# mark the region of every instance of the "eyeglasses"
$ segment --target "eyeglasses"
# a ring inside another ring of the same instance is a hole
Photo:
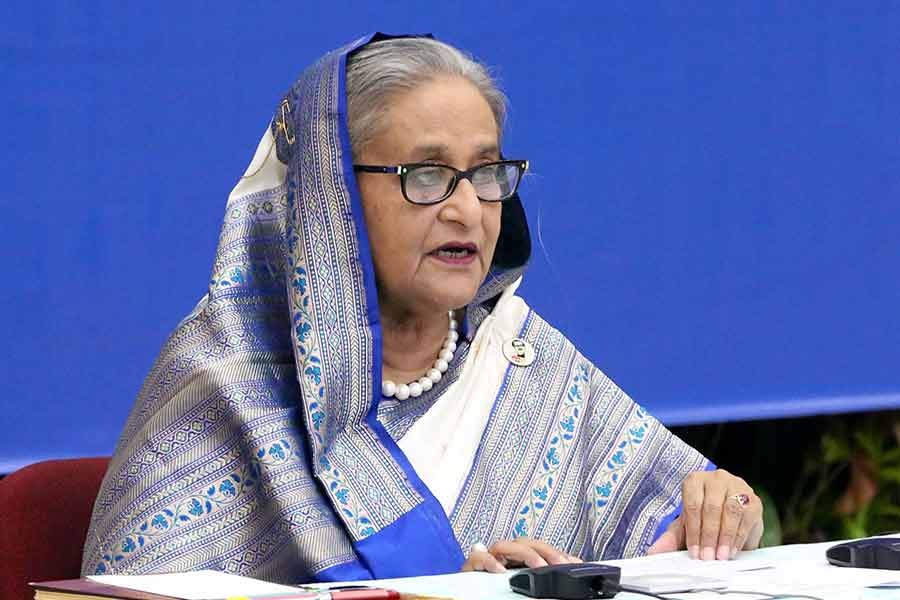
[[[486,202],[501,202],[513,197],[529,164],[526,160],[502,160],[479,165],[465,171],[461,171],[450,166],[430,163],[411,163],[392,166],[354,165],[354,171],[361,172],[387,174],[395,174],[400,177],[402,194],[407,201],[419,205],[429,205],[442,202],[452,195],[461,179],[466,179],[472,184],[479,200]]]

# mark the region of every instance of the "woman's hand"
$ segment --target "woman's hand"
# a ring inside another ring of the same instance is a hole
[[[723,470],[690,473],[682,483],[683,510],[666,531],[648,550],[648,554],[653,554],[687,549],[692,558],[727,560],[735,557],[740,550],[750,550],[758,548],[763,531],[763,511],[762,502],[745,481]]]
[[[564,553],[541,541],[521,537],[513,540],[500,541],[487,548],[480,544],[476,544],[472,549],[468,558],[462,567],[461,571],[485,571],[493,573],[501,573],[506,571],[506,567],[527,567],[531,568],[564,563],[583,562],[578,558]]]

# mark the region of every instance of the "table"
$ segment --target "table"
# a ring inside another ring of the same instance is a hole
[[[800,593],[828,600],[885,599],[891,598],[900,599],[900,587],[887,590],[866,589],[869,586],[900,581],[900,571],[892,571],[842,568],[829,565],[825,559],[825,550],[836,542],[781,546],[743,553],[734,561],[712,562],[706,563],[689,559],[685,552],[619,561],[609,561],[605,563],[621,566],[623,579],[631,573],[649,572],[658,567],[669,571],[687,569],[696,574],[713,574],[729,581],[729,589],[758,591],[771,594]],[[384,580],[371,583],[414,595],[462,600],[522,600],[526,597],[512,592],[508,583],[510,574],[460,573],[448,575]],[[766,597],[762,595],[723,595],[713,592],[663,594],[668,598],[690,600],[753,600]],[[642,600],[648,596],[622,592],[615,597],[622,600]],[[744,566],[755,570],[743,571]]]

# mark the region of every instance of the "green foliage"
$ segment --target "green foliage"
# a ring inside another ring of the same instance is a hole
[[[783,542],[783,537],[780,519],[775,501],[769,493],[763,488],[754,485],[756,494],[759,496],[763,504],[763,516],[764,530],[763,535],[760,541],[760,547],[780,546]]]
[[[784,510],[782,524],[784,542],[806,542],[861,537],[900,529],[900,412],[831,418],[818,446],[810,448],[806,455],[793,493]]]

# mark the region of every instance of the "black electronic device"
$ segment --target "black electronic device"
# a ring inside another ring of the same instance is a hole
[[[535,598],[551,598],[565,600],[585,600],[599,598],[612,598],[617,594],[621,571],[619,567],[587,563],[578,563],[547,566],[523,570],[510,577],[510,585],[513,591]]]
[[[878,537],[855,540],[838,544],[827,549],[826,554],[829,563],[837,566],[862,568],[900,570],[900,538],[894,537]]]

